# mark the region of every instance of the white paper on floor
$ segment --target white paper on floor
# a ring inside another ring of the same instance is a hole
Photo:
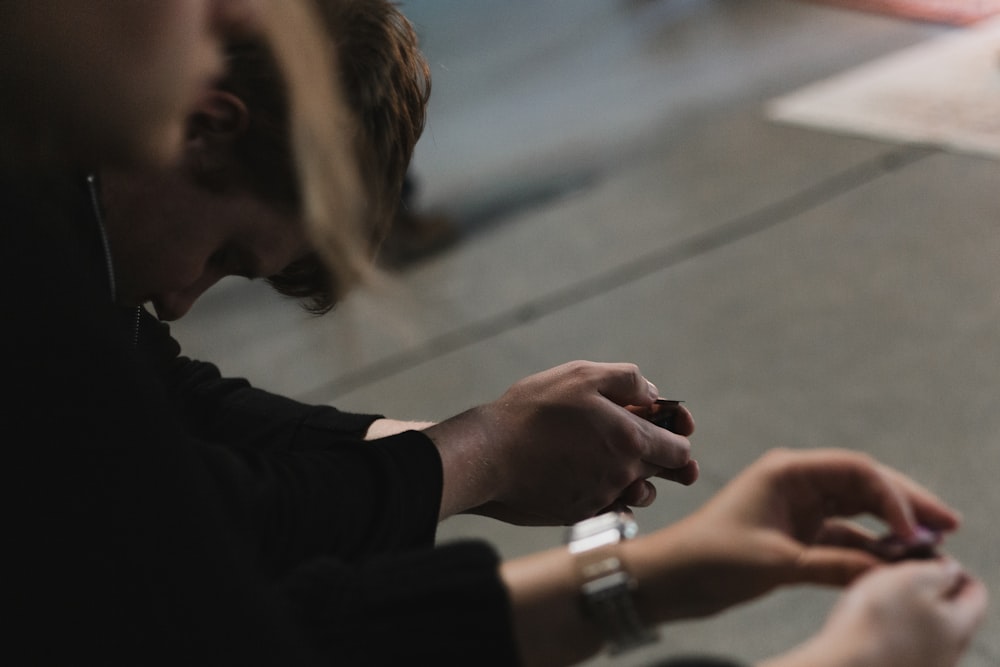
[[[883,140],[927,145],[1000,159],[1000,17],[962,28],[777,98],[766,104],[765,113],[770,120]]]

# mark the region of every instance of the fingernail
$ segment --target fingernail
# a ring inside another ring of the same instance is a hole
[[[964,569],[960,563],[955,559],[949,556],[944,556],[942,565],[947,575],[954,577],[964,574]]]
[[[647,487],[644,483],[640,501],[639,500],[640,504],[644,505],[648,504],[650,499],[651,491],[648,486]]]
[[[910,541],[911,545],[935,545],[941,543],[941,538],[940,533],[924,526],[918,525],[916,528],[914,536]]]
[[[648,389],[650,398],[653,400],[657,399],[659,396],[659,392],[656,386],[651,382],[647,380]]]

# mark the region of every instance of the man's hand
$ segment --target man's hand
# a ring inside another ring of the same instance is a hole
[[[528,377],[514,384],[500,399],[437,424],[425,431],[440,449],[445,472],[442,517],[467,510],[522,524],[568,524],[593,515],[612,505],[646,506],[653,502],[657,491],[647,479],[654,476],[689,484],[697,480],[697,463],[691,459],[689,437],[695,426],[688,410],[680,405],[672,421],[673,432],[652,424],[642,413],[653,411],[658,391],[634,365],[576,361]]]

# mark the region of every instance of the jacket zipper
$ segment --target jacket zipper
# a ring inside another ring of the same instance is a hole
[[[86,178],[93,211],[100,233],[105,257],[111,297],[113,303],[117,302],[116,282],[109,240],[106,231],[97,187],[96,176],[89,173]],[[142,306],[136,306],[133,338],[133,348],[138,346],[141,311]]]

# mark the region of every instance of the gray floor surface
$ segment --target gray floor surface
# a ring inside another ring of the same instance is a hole
[[[300,399],[412,419],[441,419],[496,397],[518,378],[568,360],[635,361],[665,394],[685,399],[699,423],[693,442],[704,476],[692,489],[660,483],[657,505],[637,513],[647,530],[674,520],[698,506],[737,471],[769,448],[839,446],[864,450],[907,472],[960,509],[966,523],[947,548],[987,582],[994,598],[988,618],[961,667],[1000,666],[1000,486],[1000,162],[777,125],[765,121],[761,107],[769,98],[946,32],[948,28],[782,0],[411,0],[402,7],[418,26],[435,78],[430,120],[414,161],[422,209],[449,211],[461,224],[465,237],[455,246],[391,276],[384,287],[354,294],[333,315],[313,320],[256,284],[230,280],[209,293],[174,330],[189,355],[218,363],[224,372]],[[587,664],[649,665],[670,654],[698,651],[756,659],[781,651],[814,632],[835,598],[829,590],[788,590],[712,619],[666,627],[657,647],[614,661],[601,657]],[[439,538],[485,537],[508,557],[560,544],[563,530],[517,528],[461,516],[443,523]]]

